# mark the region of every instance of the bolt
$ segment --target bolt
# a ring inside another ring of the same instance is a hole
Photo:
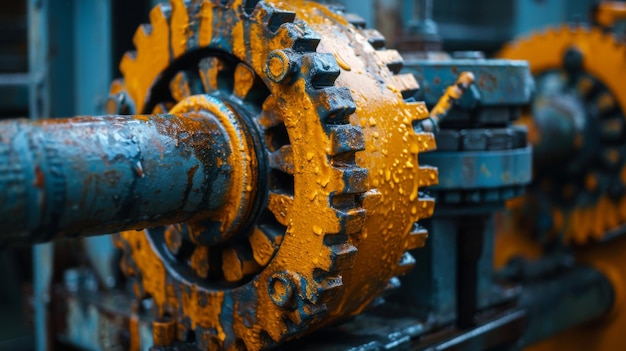
[[[289,305],[292,299],[294,292],[296,286],[293,281],[291,276],[286,272],[281,272],[279,273],[275,273],[269,280],[268,285],[268,289],[269,295],[272,300],[276,305],[281,307],[285,307]]]
[[[293,73],[295,64],[291,59],[287,53],[281,50],[273,50],[269,55],[266,65],[266,72],[270,80],[276,83],[281,83],[286,82],[289,77]]]

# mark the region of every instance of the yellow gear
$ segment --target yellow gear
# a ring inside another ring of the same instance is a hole
[[[383,291],[391,277],[404,273],[415,262],[407,251],[422,246],[427,233],[414,223],[419,219],[432,215],[434,202],[420,193],[421,188],[437,182],[436,168],[418,167],[417,154],[435,147],[432,133],[415,133],[421,120],[429,116],[425,104],[409,100],[418,87],[412,75],[398,75],[403,60],[395,50],[385,50],[376,33],[351,25],[343,15],[314,2],[266,0],[196,1],[171,0],[171,5],[158,5],[150,14],[150,25],[140,26],[133,40],[138,51],[126,55],[121,64],[124,80],[116,82],[112,90],[129,110],[138,112],[195,111],[207,110],[234,125],[258,131],[260,142],[246,144],[239,127],[226,131],[231,139],[242,140],[243,158],[255,147],[259,162],[268,164],[268,197],[259,199],[258,208],[235,205],[224,216],[220,229],[231,234],[216,246],[204,242],[194,223],[120,234],[116,244],[124,250],[123,270],[135,279],[135,291],[140,298],[153,297],[160,315],[170,315],[177,320],[178,339],[184,341],[192,332],[200,349],[237,349],[258,350],[283,342],[337,320],[360,312]],[[249,202],[250,193],[261,192],[263,174],[258,174],[258,182],[233,191],[248,194],[237,198],[241,204]],[[249,180],[254,171],[246,170],[239,178]]]
[[[622,111],[626,111],[626,89],[623,89],[623,77],[626,77],[626,45],[617,41],[613,34],[608,34],[597,28],[589,28],[578,26],[564,26],[557,29],[552,29],[517,40],[506,45],[498,56],[502,58],[528,60],[531,72],[536,77],[548,71],[563,69],[563,58],[566,51],[571,48],[578,50],[583,56],[582,68],[586,73],[600,81],[611,93],[599,97],[595,103],[601,108],[611,108],[616,106]],[[603,194],[592,204],[569,209],[556,205],[552,206],[551,213],[553,226],[549,233],[554,236],[561,236],[566,243],[585,244],[591,239],[602,239],[606,232],[626,223],[626,195],[616,199]],[[542,135],[542,131],[534,124],[531,114],[526,114],[520,119],[520,123],[527,125],[529,132],[529,140],[534,144],[541,142],[542,138],[550,138],[550,135]],[[594,174],[588,174],[584,180],[584,185],[588,190],[597,187],[599,180]],[[525,215],[518,212],[525,201],[517,201],[512,204],[515,208],[516,223],[522,224],[528,218],[519,218]],[[576,88],[581,91],[591,88],[589,81],[582,79]],[[621,169],[616,171],[616,175],[621,175],[621,182],[626,184],[626,167],[622,164]],[[619,156],[615,150],[608,150],[607,155]],[[544,184],[547,191],[552,184]],[[564,193],[571,189],[563,188]]]

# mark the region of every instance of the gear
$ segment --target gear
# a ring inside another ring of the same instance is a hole
[[[626,126],[624,115],[626,108],[626,91],[620,78],[626,74],[626,45],[616,40],[614,36],[595,28],[565,26],[559,29],[552,29],[508,44],[499,55],[503,58],[528,60],[537,86],[531,117],[529,113],[520,120],[529,128],[529,139],[535,147],[535,182],[526,201],[514,201],[515,227],[538,233],[545,242],[559,236],[567,243],[583,244],[592,239],[602,239],[606,232],[626,223]],[[531,222],[534,228],[527,228]]]
[[[269,0],[194,1],[172,0],[170,5],[157,5],[150,14],[151,24],[140,26],[133,40],[138,51],[127,54],[120,65],[125,78],[112,84],[109,113],[175,113],[208,111],[220,121],[230,139],[238,146],[228,157],[238,184],[230,190],[231,203],[207,221],[119,234],[115,242],[124,252],[122,270],[132,278],[138,298],[153,298],[159,314],[177,318],[178,340],[196,342],[200,349],[241,349],[256,350],[270,347],[337,320],[358,313],[382,292],[390,278],[406,272],[415,262],[407,251],[422,246],[427,234],[414,222],[432,214],[434,202],[422,194],[420,188],[437,183],[437,171],[433,168],[417,166],[417,153],[435,149],[433,134],[414,132],[422,119],[429,117],[425,104],[411,100],[418,86],[412,75],[398,75],[403,60],[395,50],[385,50],[379,34],[351,25],[344,14],[316,3],[301,1],[285,2]]]

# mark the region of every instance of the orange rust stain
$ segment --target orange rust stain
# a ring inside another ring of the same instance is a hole
[[[35,165],[34,174],[35,172],[35,178],[33,184],[33,186],[42,189],[45,187],[45,176],[41,169],[39,165]]]

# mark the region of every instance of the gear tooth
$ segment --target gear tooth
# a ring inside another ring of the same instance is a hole
[[[330,273],[340,273],[346,270],[351,269],[354,263],[356,257],[357,251],[356,247],[348,243],[341,243],[328,246],[330,253],[329,257],[330,259],[330,265],[328,271]]]
[[[340,209],[334,208],[336,215],[339,220],[341,229],[339,233],[342,234],[355,234],[360,232],[364,226],[365,218],[366,211],[362,208]]]
[[[428,197],[426,198],[420,198],[420,199],[416,208],[416,215],[417,219],[420,219],[432,217],[432,216],[434,212],[435,202],[434,198],[430,198]]]
[[[400,74],[393,77],[393,81],[396,88],[401,92],[403,99],[407,100],[412,99],[416,95],[419,90],[419,85],[416,80],[414,74]]]
[[[303,55],[302,61],[308,72],[311,84],[316,88],[332,87],[340,73],[340,69],[334,56],[328,53],[311,53]]]
[[[122,58],[120,65],[120,70],[124,73],[129,71],[132,69],[137,57],[137,52],[135,51],[127,51]]]
[[[425,244],[428,237],[428,231],[417,223],[414,223],[412,228],[409,233],[405,246],[405,250],[413,250],[424,247]]]
[[[357,28],[361,29],[365,29],[366,25],[366,21],[360,16],[356,14],[352,13],[346,13],[345,12],[344,17],[349,23]]]
[[[330,156],[336,156],[340,154],[350,153],[365,150],[365,145],[364,136],[361,128],[347,124],[345,125],[332,125],[328,127],[330,136],[331,146]]]
[[[427,152],[436,150],[436,141],[435,137],[433,133],[427,133],[419,132],[421,133],[416,133],[418,144],[418,149],[420,153],[423,152]]]
[[[253,12],[257,7],[260,1],[261,0],[244,0],[242,6],[243,11],[248,15],[251,15]]]
[[[420,188],[424,187],[431,186],[438,184],[438,170],[436,167],[426,166],[419,167],[420,171],[420,176],[418,180]]]
[[[402,256],[398,264],[398,266],[396,270],[396,274],[397,276],[401,276],[405,275],[412,270],[416,263],[415,259],[409,252],[405,252]]]
[[[334,124],[349,124],[348,117],[356,111],[356,105],[348,88],[344,87],[327,87],[329,88],[320,89],[312,92],[312,97],[317,103],[318,113],[323,123],[331,125]]]
[[[340,298],[344,291],[343,284],[342,275],[336,276],[326,276],[325,278],[318,282],[319,286],[319,299],[315,303],[322,304],[326,304],[332,301],[336,301]]]
[[[381,63],[387,66],[387,67],[392,73],[397,74],[399,73],[403,66],[403,60],[401,56],[397,50],[380,50],[375,52],[376,57],[377,56]]]
[[[143,24],[138,27],[133,36],[133,43],[137,49],[144,45],[148,45],[148,41],[147,43],[148,38],[152,32],[152,25],[148,24]]]
[[[369,189],[368,174],[368,169],[354,166],[350,166],[348,167],[339,167],[338,169],[345,185],[341,192],[333,194],[332,202],[338,207],[344,207],[348,205],[354,206],[355,201],[355,197],[347,197],[344,195],[352,195],[365,193]]]
[[[296,38],[291,48],[296,52],[300,53],[309,52],[315,52],[322,38],[316,33],[309,30]]]
[[[160,24],[165,22],[167,24],[171,18],[172,8],[169,3],[160,3],[151,10],[149,15],[150,21],[153,25]]]
[[[406,105],[406,109],[408,113],[409,113],[413,121],[420,121],[430,117],[428,109],[425,104],[426,103],[419,101],[421,102],[407,102]]]
[[[267,27],[271,32],[276,33],[281,26],[286,23],[291,23],[295,20],[296,14],[295,12],[275,9],[269,9],[269,17],[267,21]]]
[[[373,48],[377,50],[384,49],[386,45],[386,41],[384,37],[378,30],[374,29],[363,29],[361,32],[366,38],[368,42]]]

